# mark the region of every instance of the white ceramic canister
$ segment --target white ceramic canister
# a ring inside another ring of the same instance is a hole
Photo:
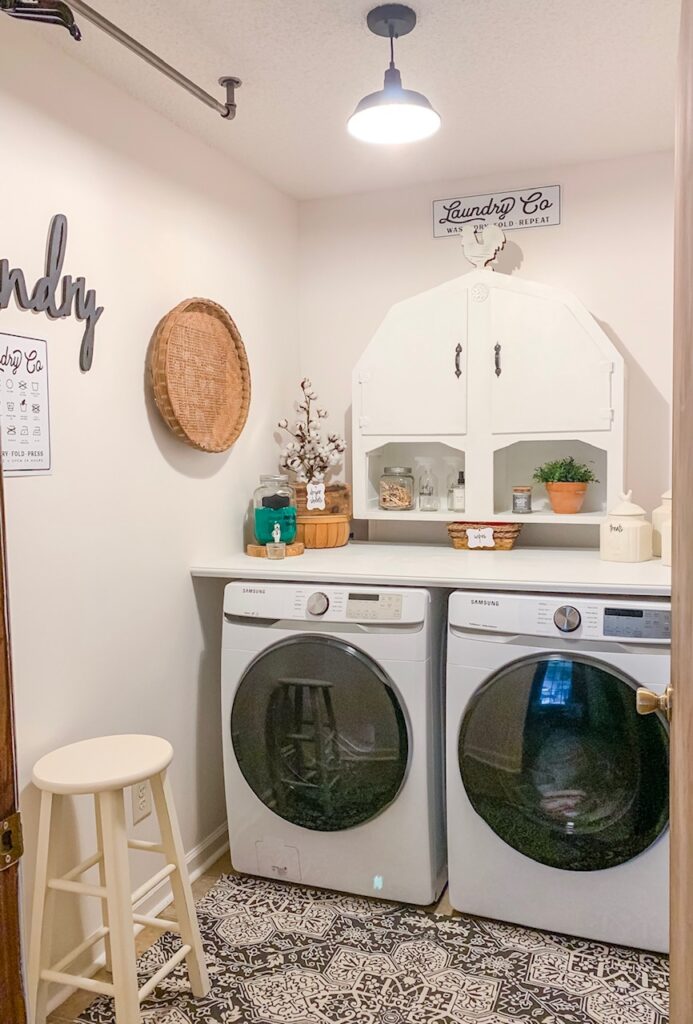
[[[668,516],[661,521],[661,554],[662,564],[669,566],[672,564],[672,517]]]
[[[671,518],[672,514],[672,492],[669,490],[662,494],[662,504],[655,509],[652,515],[653,537],[653,555],[659,558],[662,554],[662,524],[666,518]]]
[[[600,556],[602,560],[622,562],[642,562],[652,558],[652,525],[647,521],[645,510],[630,500],[632,491],[621,495],[622,501],[610,511],[600,527]]]

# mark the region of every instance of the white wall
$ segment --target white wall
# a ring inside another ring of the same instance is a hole
[[[562,225],[510,232],[497,270],[569,289],[588,307],[627,359],[629,417],[627,433],[626,478],[636,500],[650,509],[659,504],[659,494],[669,486],[672,347],[673,165],[671,154],[656,154],[623,160],[590,163],[572,167],[541,168],[521,175],[443,182],[404,189],[307,202],[300,206],[301,270],[301,361],[337,425],[350,429],[350,371],[390,305],[472,269],[462,255],[460,238],[432,238],[432,199],[534,185],[560,183],[562,187]],[[556,540],[555,527],[533,528],[522,535],[534,541]],[[404,531],[380,523],[378,535],[404,537]],[[592,533],[579,529],[571,535],[583,543],[597,540]],[[371,159],[380,159],[375,148]]]
[[[70,221],[64,272],[85,275],[105,310],[97,326],[93,368],[84,375],[77,365],[82,327],[75,319],[56,322],[12,308],[0,312],[0,330],[48,340],[54,467],[51,477],[6,480],[6,498],[19,768],[26,836],[25,880],[32,882],[37,800],[29,781],[32,762],[48,750],[79,738],[114,732],[151,732],[168,738],[176,748],[172,776],[186,849],[191,850],[224,821],[219,709],[220,587],[214,583],[192,584],[189,565],[241,546],[244,513],[260,472],[276,468],[275,421],[293,397],[297,359],[297,205],[40,40],[41,31],[4,18],[0,38],[0,160],[2,167],[1,252],[33,282],[42,272],[46,234],[51,215],[63,211]],[[188,296],[210,296],[230,310],[245,340],[252,372],[253,396],[248,426],[230,452],[220,455],[201,454],[177,441],[161,421],[145,386],[145,354],[159,317]],[[90,806],[77,806],[64,832],[65,854],[76,854],[75,823],[84,853],[89,844]],[[68,947],[78,925],[74,900],[65,899],[59,942]],[[143,837],[152,830],[150,820],[138,827]],[[216,116],[199,105],[199,118]],[[141,882],[147,865],[135,864]]]

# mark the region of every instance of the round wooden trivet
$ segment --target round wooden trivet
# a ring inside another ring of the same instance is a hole
[[[175,435],[193,447],[206,452],[221,452],[229,448],[241,433],[247,419],[251,391],[249,365],[243,341],[233,320],[225,309],[211,300],[194,298],[183,301],[162,319],[156,331],[150,357],[150,370],[155,400],[162,417]]]
[[[248,544],[246,548],[246,554],[253,557],[267,558],[266,545]],[[286,557],[290,557],[302,555],[305,549],[303,543],[296,542],[286,546]]]

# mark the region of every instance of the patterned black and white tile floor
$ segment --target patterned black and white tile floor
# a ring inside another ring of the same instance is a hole
[[[554,935],[482,919],[433,915],[401,906],[254,879],[224,876],[196,905],[213,988],[206,999],[191,998],[184,968],[178,967],[143,1006],[144,1024],[358,1024],[664,1024],[668,1019],[668,964],[663,956]],[[179,944],[177,936],[163,935],[138,961],[142,984]],[[101,996],[78,1018],[82,1024],[115,1024],[112,1001]]]

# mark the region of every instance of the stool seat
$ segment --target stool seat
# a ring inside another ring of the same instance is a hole
[[[173,749],[170,743],[161,737],[132,734],[107,736],[85,740],[59,748],[41,758],[34,766],[32,778],[37,788],[56,794],[92,794],[112,790],[119,790],[157,775],[167,768],[173,758]]]

